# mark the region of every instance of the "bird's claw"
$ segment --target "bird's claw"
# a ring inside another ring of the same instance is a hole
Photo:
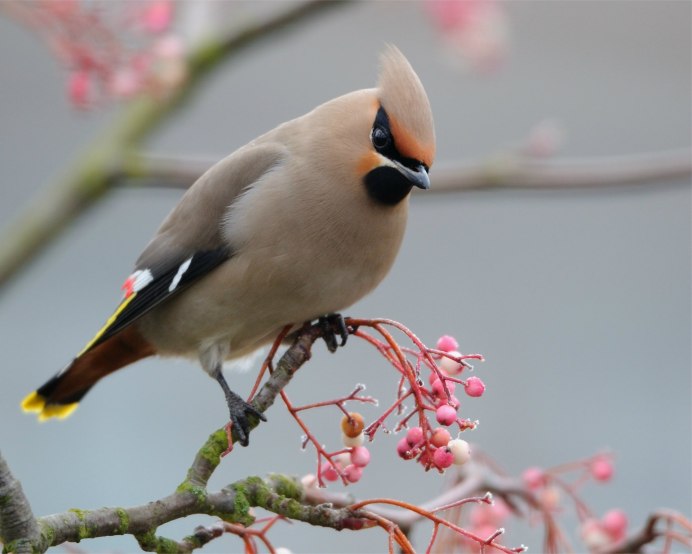
[[[346,343],[349,335],[352,332],[346,324],[343,315],[336,313],[338,314],[330,314],[319,318],[318,322],[322,330],[323,334],[322,336],[330,353],[334,353],[340,345],[343,347]],[[341,340],[340,344],[337,341],[337,334]]]
[[[238,395],[230,390],[231,395],[227,395],[227,402],[229,410],[232,427],[235,431],[237,437],[237,441],[243,446],[248,446],[249,442],[249,435],[251,428],[251,424],[248,418],[248,414],[262,421],[267,421],[265,416],[250,404],[246,402]]]

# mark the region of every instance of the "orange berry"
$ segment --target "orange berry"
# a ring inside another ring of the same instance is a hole
[[[347,437],[354,438],[361,434],[364,428],[364,421],[362,415],[356,412],[350,412],[348,416],[342,417],[341,426],[343,432]]]

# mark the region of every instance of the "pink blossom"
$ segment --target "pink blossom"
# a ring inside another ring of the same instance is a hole
[[[508,26],[505,12],[496,0],[427,0],[425,5],[434,22],[440,30],[450,50],[464,58],[474,70],[487,71],[495,69],[506,56],[508,37]]]
[[[182,58],[185,54],[185,47],[183,41],[178,35],[169,34],[162,37],[155,42],[152,49],[155,56],[162,59],[169,59],[177,60]]]
[[[109,91],[113,96],[121,98],[127,98],[132,96],[138,92],[142,84],[140,77],[131,67],[123,67],[115,71],[111,76],[109,86]]]
[[[76,107],[82,109],[87,108],[91,102],[92,90],[92,82],[91,75],[86,70],[75,70],[70,74],[68,82],[68,96],[72,104]]]
[[[173,11],[172,1],[168,0],[152,0],[141,14],[141,25],[148,31],[154,33],[159,33],[168,29],[172,21]]]

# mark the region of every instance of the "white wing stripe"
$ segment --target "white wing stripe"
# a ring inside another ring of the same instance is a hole
[[[179,283],[182,277],[189,267],[193,258],[191,257],[184,261],[180,266],[168,289],[170,293],[175,290]]]

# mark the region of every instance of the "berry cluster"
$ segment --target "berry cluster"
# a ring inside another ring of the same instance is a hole
[[[463,371],[472,367],[465,360],[469,358],[482,359],[477,355],[465,356],[458,351],[459,345],[452,336],[443,336],[438,341],[435,349],[429,349],[419,344],[420,351],[417,355],[417,367],[388,356],[389,360],[402,374],[396,401],[376,420],[366,428],[362,414],[355,412],[346,412],[342,405],[345,400],[362,402],[373,400],[368,397],[357,396],[363,388],[359,387],[350,395],[334,402],[345,414],[341,423],[343,450],[330,453],[320,452],[324,460],[319,466],[319,480],[336,481],[340,476],[345,484],[360,481],[364,467],[370,462],[370,453],[364,445],[366,437],[372,441],[376,432],[384,424],[384,420],[393,413],[403,414],[403,401],[411,397],[415,403],[415,409],[398,421],[394,431],[406,430],[406,434],[399,441],[396,447],[398,456],[405,460],[416,460],[427,470],[434,468],[441,472],[453,465],[464,465],[471,457],[471,448],[465,440],[452,436],[454,426],[458,432],[475,428],[477,422],[459,417],[460,400],[454,395],[460,385],[468,397],[479,397],[485,392],[485,385],[479,377],[460,378]],[[419,375],[423,365],[430,370],[427,388]],[[418,422],[414,427],[409,424],[417,416]],[[402,349],[399,351],[411,354],[414,350]],[[381,352],[387,352],[385,347],[378,345]],[[434,425],[429,421],[434,417],[438,425]],[[408,381],[409,387],[403,386]]]
[[[614,474],[614,467],[611,458],[603,453],[590,458],[544,470],[537,467],[526,468],[521,477],[527,488],[535,494],[543,510],[554,513],[560,511],[561,497],[563,492],[574,501],[580,523],[580,535],[586,546],[591,550],[606,550],[617,546],[626,536],[628,522],[626,514],[621,509],[611,509],[599,520],[579,498],[578,489],[586,482],[590,480],[603,483],[610,481]],[[563,475],[569,472],[577,472],[576,480],[572,483],[565,482]]]
[[[117,99],[127,99],[145,92],[160,98],[176,89],[187,79],[188,71],[185,45],[181,37],[172,31],[176,5],[172,0],[143,0],[139,2],[103,3],[74,0],[51,0],[42,2],[16,2],[8,6],[9,12],[39,34],[49,44],[55,56],[68,68],[67,93],[72,106],[81,109],[88,109]]]
[[[432,369],[429,375],[429,387],[425,388],[418,383],[420,395],[423,400],[423,406],[418,406],[419,414],[422,418],[421,425],[409,428],[405,437],[401,438],[397,445],[397,453],[404,460],[415,459],[427,469],[435,468],[441,471],[453,465],[462,465],[470,459],[470,448],[467,442],[459,438],[453,438],[448,428],[456,424],[460,431],[476,428],[477,423],[458,417],[460,402],[455,395],[457,385],[462,385],[468,397],[479,397],[485,392],[485,386],[481,379],[473,376],[461,381],[459,377],[463,370],[470,367],[464,360],[464,356],[458,351],[459,344],[452,336],[444,335],[437,342],[436,349],[430,351],[437,363],[437,367]],[[422,413],[434,412],[436,421],[441,426],[432,428]]]
[[[341,475],[346,482],[355,483],[361,479],[363,470],[370,462],[370,452],[364,445],[364,421],[362,415],[356,412],[351,412],[344,416],[341,422],[342,438],[346,450],[335,454],[331,461],[325,461],[320,468],[320,476],[328,481],[336,481]]]

